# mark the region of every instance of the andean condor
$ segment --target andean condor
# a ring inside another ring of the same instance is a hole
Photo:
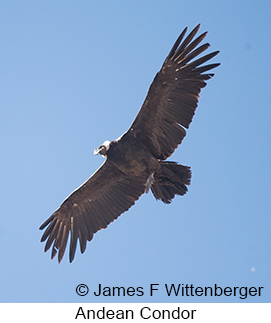
[[[93,152],[102,155],[107,159],[103,164],[89,179],[70,195],[54,213],[40,226],[41,230],[46,228],[40,241],[46,241],[45,252],[52,246],[51,259],[58,253],[58,261],[61,262],[65,251],[68,237],[70,232],[70,242],[69,259],[71,263],[74,258],[78,238],[79,238],[81,253],[85,252],[87,242],[92,240],[94,234],[116,219],[124,212],[128,210],[142,194],[150,189],[155,198],[165,203],[170,203],[175,195],[184,195],[190,182],[191,174],[190,168],[171,161],[165,161],[174,151],[186,135],[186,130],[191,122],[197,106],[200,90],[206,86],[206,81],[214,75],[208,72],[218,66],[218,63],[203,65],[219,53],[218,51],[199,57],[210,45],[206,43],[198,46],[206,36],[206,32],[194,39],[200,24],[184,39],[187,28],[181,33],[151,85],[146,98],[138,114],[128,131],[115,141],[107,141]]]

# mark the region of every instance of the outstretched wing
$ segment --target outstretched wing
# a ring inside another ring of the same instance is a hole
[[[42,242],[46,240],[45,252],[52,246],[52,252],[51,257],[53,260],[58,250],[58,262],[62,260],[65,250],[70,231],[70,242],[69,259],[71,263],[74,258],[78,238],[79,238],[81,253],[85,251],[87,242],[92,240],[94,233],[103,228],[106,228],[108,224],[117,218],[131,207],[144,191],[145,187],[143,179],[125,174],[107,160],[85,183],[72,193],[54,213],[40,227],[41,230],[48,226],[41,239]]]
[[[164,63],[161,69],[157,74],[150,88],[142,107],[132,125],[128,131],[132,132],[134,136],[141,140],[148,148],[156,158],[164,160],[170,156],[181,142],[187,133],[183,127],[188,128],[191,122],[197,106],[200,90],[207,85],[205,81],[209,79],[214,75],[206,72],[220,65],[216,64],[202,65],[219,53],[217,51],[209,54],[195,60],[192,60],[207,49],[210,45],[207,43],[197,47],[205,37],[207,33],[204,33],[193,40],[200,26],[199,24],[183,41],[187,29],[186,27],[175,43]]]

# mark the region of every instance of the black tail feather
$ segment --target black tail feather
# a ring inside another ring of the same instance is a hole
[[[176,195],[184,195],[187,191],[186,185],[190,185],[191,175],[190,167],[181,165],[174,162],[166,162],[160,161],[161,168],[159,173],[155,173],[154,178],[154,182],[151,187],[152,192],[155,198],[161,200],[165,203],[169,204]]]

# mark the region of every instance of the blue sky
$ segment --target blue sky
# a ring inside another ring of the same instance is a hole
[[[270,103],[270,49],[271,1],[214,1],[35,1],[24,1],[2,1],[0,5],[0,88],[1,198],[0,249],[1,259],[0,302],[262,302],[271,302],[271,268],[270,165],[271,114]],[[208,31],[207,41],[211,43],[211,50],[220,50],[219,56],[212,61],[223,64],[215,70],[216,75],[202,92],[198,108],[185,140],[170,159],[192,167],[192,182],[187,196],[175,198],[170,206],[156,201],[151,194],[146,194],[127,212],[105,230],[100,231],[88,245],[84,256],[78,249],[74,263],[69,264],[67,254],[60,265],[43,252],[44,245],[39,242],[42,233],[37,229],[74,189],[84,182],[103,162],[102,158],[93,155],[93,150],[106,139],[114,140],[127,130],[137,113],[146,95],[148,88],[180,32],[187,25],[191,29],[201,22],[201,32]],[[248,297],[245,301],[235,297],[168,297],[160,290],[153,298],[148,295],[149,284],[193,284],[197,286],[264,286],[262,297]],[[146,292],[142,297],[94,297],[91,293],[83,298],[75,293],[76,285],[86,283],[92,292],[100,284],[106,286],[143,287]]]

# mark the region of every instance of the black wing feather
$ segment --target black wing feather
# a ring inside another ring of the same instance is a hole
[[[45,251],[49,250],[53,244],[51,258],[53,259],[58,251],[58,261],[61,262],[65,251],[68,238],[70,231],[70,240],[69,259],[71,263],[75,255],[78,238],[82,254],[85,250],[87,241],[91,241],[95,233],[100,229],[105,228],[121,214],[129,209],[144,192],[145,187],[144,182],[141,178],[125,174],[113,165],[110,161],[106,161],[87,181],[67,198],[56,212],[45,221],[40,227],[41,230],[48,226],[43,235],[41,241],[47,240],[45,247]]]
[[[186,134],[185,128],[188,128],[194,115],[198,102],[199,95],[202,88],[206,86],[206,80],[210,79],[214,74],[213,73],[203,74],[206,72],[220,65],[221,64],[209,64],[204,66],[200,66],[208,61],[218,54],[218,51],[208,54],[197,59],[193,60],[205,51],[210,45],[207,43],[197,47],[206,36],[206,32],[202,34],[193,40],[201,25],[197,25],[185,39],[184,38],[187,29],[186,27],[175,43],[158,74],[151,85],[146,98],[136,118],[128,131],[132,133],[158,159],[164,160],[168,158],[182,141]]]

